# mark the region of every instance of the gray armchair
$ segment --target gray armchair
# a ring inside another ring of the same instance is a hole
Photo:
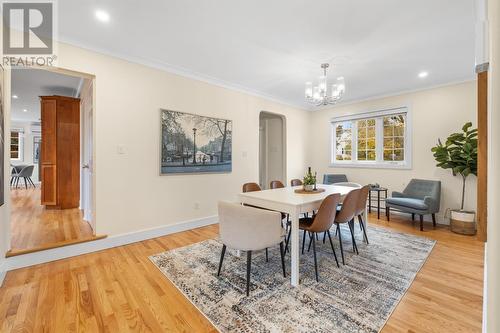
[[[333,184],[343,182],[348,182],[347,176],[344,174],[324,174],[323,180],[323,184]]]
[[[441,182],[439,181],[416,179],[412,179],[402,193],[394,191],[391,198],[386,199],[386,212],[387,220],[390,221],[390,212],[391,208],[395,210],[410,213],[412,214],[412,220],[415,220],[415,214],[420,215],[420,230],[423,231],[423,215],[431,214],[434,226],[436,226],[436,222],[435,213],[439,212],[440,208]]]

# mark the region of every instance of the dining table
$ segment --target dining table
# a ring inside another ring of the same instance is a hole
[[[300,258],[299,243],[299,221],[301,214],[308,213],[318,210],[323,200],[329,195],[337,193],[341,195],[342,201],[348,193],[357,188],[349,186],[335,185],[317,184],[317,189],[322,189],[318,191],[310,193],[297,193],[296,190],[302,189],[302,186],[288,187],[251,192],[239,193],[239,201],[244,204],[280,212],[288,214],[291,221],[291,286],[298,286],[300,278],[299,265]],[[365,211],[364,223],[367,223],[368,216]]]

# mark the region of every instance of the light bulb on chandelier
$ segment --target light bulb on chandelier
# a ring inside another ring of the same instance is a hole
[[[338,77],[335,82],[335,83],[331,85],[331,89],[332,90],[328,91],[327,74],[328,63],[325,63],[320,66],[323,70],[323,75],[319,77],[318,85],[314,87],[312,82],[306,82],[305,87],[305,98],[307,102],[313,104],[317,106],[335,104],[341,100],[345,92],[345,81],[344,77]]]

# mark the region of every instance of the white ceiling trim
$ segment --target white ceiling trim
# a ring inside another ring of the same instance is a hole
[[[69,44],[68,45],[99,53],[100,54],[113,57],[122,60],[160,70],[172,74],[195,80],[242,93],[261,98],[290,107],[304,111],[308,111],[311,109],[305,108],[301,105],[292,103],[275,97],[259,91],[254,90],[244,86],[232,83],[193,71],[177,66],[162,62],[154,61],[145,58],[133,57],[118,53],[110,52],[106,50],[88,46],[73,40],[67,39],[58,42]]]

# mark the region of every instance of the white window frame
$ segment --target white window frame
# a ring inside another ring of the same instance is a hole
[[[10,160],[13,161],[23,162],[24,160],[24,129],[20,128],[11,128],[9,132],[9,151],[10,151],[12,137],[11,132],[17,132],[18,134],[18,158],[12,158],[11,156]],[[10,157],[10,153],[9,152],[9,157]]]
[[[381,110],[358,113],[340,116],[331,118],[330,135],[331,135],[330,144],[330,167],[347,167],[370,168],[401,169],[412,169],[412,149],[413,145],[412,138],[412,116],[410,107],[406,106]],[[390,116],[399,114],[405,114],[405,133],[404,138],[405,142],[404,153],[405,158],[404,161],[383,161],[383,117]],[[376,144],[376,161],[357,160],[358,147],[357,146],[357,138],[358,134],[357,127],[357,120],[369,119],[376,118],[376,122],[375,126],[376,136],[375,140]],[[347,161],[343,160],[335,160],[336,138],[335,127],[338,122],[352,121],[352,149],[352,159]]]

